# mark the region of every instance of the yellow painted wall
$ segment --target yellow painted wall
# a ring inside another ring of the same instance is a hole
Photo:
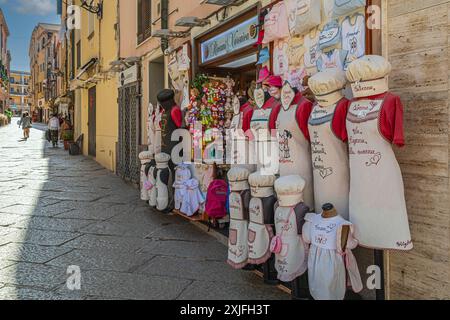
[[[97,75],[96,85],[96,161],[109,170],[115,171],[116,147],[116,143],[118,139],[118,113],[117,100],[118,96],[117,83],[117,74],[107,73],[110,66],[110,62],[117,59],[118,50],[116,36],[114,26],[117,21],[117,0],[111,0],[104,3],[104,7],[103,18],[100,20],[95,18],[94,34],[89,34],[88,22],[89,20],[88,11],[82,10],[80,37],[81,41],[81,52],[82,60],[80,64],[82,66],[92,58],[98,58],[100,62],[81,78],[84,79]],[[88,126],[89,115],[88,104],[88,88],[80,88],[81,96],[81,131],[84,135],[83,153],[88,156],[89,127]],[[80,0],[75,2],[79,4]]]

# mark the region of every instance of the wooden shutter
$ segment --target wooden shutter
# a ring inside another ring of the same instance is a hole
[[[138,4],[137,16],[138,24],[137,28],[138,30],[137,35],[138,39],[138,44],[141,43],[145,40],[151,36],[151,25],[152,27],[151,18],[151,0],[138,0],[137,4]]]
[[[152,19],[151,0],[144,0],[145,4],[144,16],[145,20],[144,40],[150,37],[151,35]]]
[[[143,29],[142,10],[142,5],[144,1],[142,0],[138,0],[137,3],[137,39],[138,44],[142,42],[143,40]]]

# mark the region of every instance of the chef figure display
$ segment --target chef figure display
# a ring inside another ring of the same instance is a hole
[[[234,114],[229,128],[227,132],[227,142],[226,146],[227,158],[227,162],[232,166],[238,166],[248,168],[250,172],[255,171],[255,166],[250,163],[248,136],[244,133],[249,129],[249,124],[244,124],[244,118],[248,115],[246,114],[253,110],[250,104],[244,104],[242,107],[237,96],[235,96],[232,101],[233,113]]]
[[[274,188],[275,176],[271,175],[264,175],[259,172],[256,172],[249,175],[249,182],[251,189],[251,198],[249,206],[248,248],[249,252],[248,263],[256,265],[266,264],[263,267],[265,281],[270,283],[276,280],[276,271],[274,267],[274,261],[270,249],[270,245],[274,232],[273,228],[274,224],[274,206],[277,200],[275,195]]]
[[[140,174],[140,194],[141,200],[145,201],[149,201],[149,194],[150,186],[146,172],[146,168],[149,164],[153,158],[153,154],[149,151],[144,151],[139,154],[139,158],[141,163]]]
[[[242,269],[248,264],[248,230],[249,208],[249,204],[251,196],[250,191],[250,187],[248,182],[249,170],[241,167],[232,167],[227,174],[231,192],[229,196],[230,221],[228,245],[228,264],[236,269]]]
[[[170,212],[173,208],[173,190],[172,186],[173,182],[172,171],[169,166],[170,156],[165,153],[158,153],[155,157],[156,167],[153,173],[156,183],[156,210],[163,212]]]
[[[348,153],[346,123],[346,118],[349,102],[344,96],[343,89],[347,82],[344,71],[330,69],[326,71],[318,73],[309,79],[309,85],[316,98],[316,100],[309,121],[309,131],[311,143],[311,149],[314,180],[314,188],[315,208],[321,208],[324,204],[329,202],[333,203],[337,210],[343,218],[348,219],[349,205],[349,191],[350,179]]]
[[[278,197],[278,202],[275,212],[275,220],[276,236],[272,239],[271,246],[271,250],[275,255],[275,267],[277,271],[279,280],[285,282],[290,282],[304,274],[307,268],[307,248],[301,236],[305,215],[309,212],[309,208],[303,203],[303,191],[306,185],[306,181],[301,177],[296,175],[282,177],[276,180],[275,185],[275,190]]]
[[[279,154],[279,170],[280,176],[295,175],[300,175],[306,182],[304,193],[304,201],[309,208],[314,208],[313,175],[311,161],[311,149],[309,140],[308,121],[312,108],[312,103],[307,99],[286,81],[282,89],[281,96],[282,106],[276,119],[276,126],[278,138]]]
[[[393,145],[404,146],[403,127],[403,108],[399,97],[389,92],[387,77],[391,70],[391,65],[386,59],[380,56],[365,56],[350,63],[346,75],[351,84],[354,97],[349,107],[347,118],[347,130],[349,138],[350,172],[350,185],[349,214],[350,220],[355,227],[355,236],[361,246],[370,248],[379,249],[412,250],[413,246],[411,238],[405,201],[404,188],[401,171],[393,150]]]
[[[250,140],[249,144],[250,160],[257,164],[257,170],[263,170],[265,174],[276,174],[278,167],[276,161],[272,161],[278,157],[276,145],[276,138],[271,139],[271,130],[275,130],[275,120],[280,108],[280,90],[282,86],[282,81],[281,77],[275,76],[269,76],[266,80],[262,81],[262,87],[256,89],[254,94],[255,98],[256,108],[248,113],[245,118],[250,118]]]
[[[332,204],[325,204],[322,209],[322,214],[308,213],[305,218],[305,223],[303,227],[303,238],[306,244],[310,244],[308,259],[308,279],[310,291],[313,298],[317,300],[343,300],[347,289],[347,284],[351,285],[354,292],[359,293],[363,288],[362,283],[356,260],[351,250],[357,247],[358,243],[354,237],[354,228],[352,224],[340,216]]]

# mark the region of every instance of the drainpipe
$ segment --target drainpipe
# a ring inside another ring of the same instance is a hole
[[[169,9],[169,1],[167,0],[161,0],[161,29],[168,29]],[[161,41],[161,46],[162,52],[166,52],[165,51],[168,47],[169,46],[168,39],[164,38],[162,38]]]

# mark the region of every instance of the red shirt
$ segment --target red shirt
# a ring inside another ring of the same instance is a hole
[[[176,126],[176,127],[180,128],[182,126],[183,120],[182,112],[180,107],[178,106],[174,106],[171,110],[171,117]]]
[[[354,99],[354,101],[367,99],[372,100],[379,100],[384,99],[384,102],[382,106],[380,111],[379,122],[379,128],[380,132],[385,139],[393,144],[397,145],[399,147],[403,147],[405,143],[403,127],[403,106],[400,97],[389,92],[373,96]]]
[[[343,142],[347,142],[348,138],[346,126],[346,119],[350,102],[347,98],[342,98],[338,103],[335,109],[335,110],[332,122],[332,130],[336,137],[343,141]]]

